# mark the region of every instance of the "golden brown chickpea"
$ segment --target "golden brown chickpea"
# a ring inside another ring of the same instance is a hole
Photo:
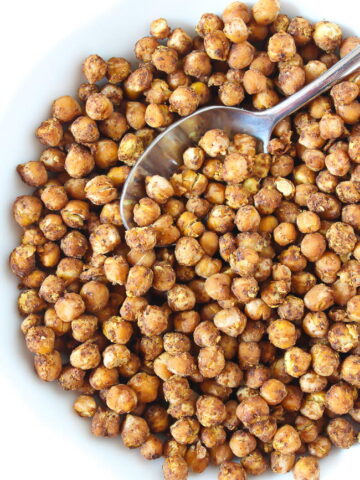
[[[346,358],[345,358],[341,366],[341,378],[350,384],[358,388],[360,384],[359,369],[359,361],[360,359],[358,355],[350,355]]]
[[[77,92],[78,96],[81,101],[86,102],[87,99],[91,94],[96,93],[100,90],[99,89],[98,85],[90,83],[81,83],[79,87]]]
[[[119,83],[125,80],[129,75],[131,71],[131,66],[129,62],[125,59],[120,57],[111,57],[107,62],[107,67],[106,76],[109,82],[113,84]]]
[[[324,312],[310,312],[306,314],[303,320],[302,326],[305,333],[313,338],[324,338],[328,332],[329,324],[328,318]]]
[[[60,215],[52,214],[48,214],[40,221],[39,226],[46,239],[53,241],[56,241],[61,239],[66,234],[67,230],[66,226],[64,224]]]
[[[54,350],[55,338],[55,333],[51,328],[43,326],[33,326],[27,331],[25,339],[27,348],[33,353],[43,355],[50,353]]]
[[[308,353],[298,347],[291,347],[285,352],[284,359],[286,372],[293,377],[298,378],[306,373],[310,365],[312,358],[311,354]]]
[[[113,112],[113,105],[111,101],[104,94],[100,93],[96,93],[89,96],[86,102],[86,107],[85,105],[86,112],[89,117],[94,120],[104,120],[110,116]]]
[[[252,12],[255,20],[257,24],[262,25],[268,25],[274,22],[278,14],[280,9],[280,5],[278,0],[258,0],[252,8]]]
[[[208,347],[201,348],[198,357],[198,365],[200,372],[204,377],[209,378],[213,378],[217,376],[223,369],[225,365],[225,359],[222,347],[216,346],[210,346]]]
[[[41,194],[41,199],[47,209],[52,210],[59,210],[63,209],[68,202],[68,199],[65,188],[63,186],[55,185],[50,185],[45,187]]]
[[[350,225],[340,222],[336,222],[327,230],[326,236],[330,248],[336,253],[340,255],[350,253],[352,252],[356,244],[356,237],[353,229]]]
[[[326,345],[317,344],[311,348],[312,360],[312,365],[314,370],[318,375],[325,376],[332,376],[338,367],[339,363],[339,357],[337,352],[333,350],[330,346]]]
[[[167,456],[164,461],[163,466],[163,474],[165,480],[186,480],[188,475],[188,467],[187,463],[183,457],[177,454],[173,456]]]
[[[189,417],[185,417],[176,421],[170,428],[170,432],[173,437],[178,443],[183,444],[191,444],[197,441],[200,428],[200,424],[195,418]]]
[[[284,454],[280,452],[275,450],[276,451],[271,452],[270,463],[270,467],[273,472],[283,474],[289,472],[293,468],[296,459],[295,454]]]
[[[356,440],[356,434],[354,428],[350,422],[344,418],[336,418],[332,420],[331,419],[327,427],[327,433],[331,441],[336,447],[341,448],[348,448],[352,446]]]
[[[118,414],[102,407],[98,407],[95,414],[92,419],[91,430],[92,434],[96,436],[109,437],[113,437],[119,435],[120,423],[120,419]]]
[[[230,43],[228,39],[223,31],[219,29],[220,30],[214,30],[206,34],[204,38],[204,47],[207,54],[211,59],[216,60],[225,61],[228,56],[230,48]]]
[[[241,463],[246,472],[251,475],[260,475],[265,472],[268,467],[266,459],[263,455],[259,450],[256,450],[251,453],[242,459]]]
[[[41,123],[41,125],[36,129],[36,135],[40,142],[41,143],[50,147],[54,147],[59,145],[63,137],[63,128],[60,122],[55,118],[51,118]]]
[[[215,446],[210,449],[210,456],[212,464],[219,466],[225,462],[226,462],[230,461],[233,457],[233,455],[228,443],[229,442],[224,442],[223,444]]]
[[[61,373],[62,366],[62,362],[60,353],[56,349],[52,352],[44,355],[38,354],[34,355],[34,364],[35,370],[40,379],[47,382],[50,382],[58,379]]]
[[[320,476],[320,472],[318,462],[318,460],[314,457],[308,456],[310,457],[301,457],[296,463],[293,470],[294,474],[294,478],[297,480],[319,480]]]
[[[21,177],[24,182],[31,186],[38,187],[45,185],[48,181],[48,175],[43,162],[39,161],[29,161],[28,163],[17,165],[17,171]]]
[[[339,47],[342,41],[342,32],[340,28],[337,24],[330,22],[326,21],[322,21],[315,24],[313,36],[316,45],[327,52],[331,52],[335,50]]]
[[[25,244],[17,247],[13,250],[10,256],[10,267],[13,273],[20,277],[25,277],[35,270],[36,264],[36,260],[35,255],[36,251],[36,247],[32,245]]]
[[[180,56],[186,55],[191,50],[193,42],[191,37],[181,28],[176,28],[172,31],[168,37],[167,46],[177,51]]]
[[[61,240],[61,249],[66,256],[71,257],[78,258],[82,258],[85,254],[88,247],[88,243],[86,237],[78,231],[74,230],[65,235]]]
[[[271,61],[276,62],[287,60],[294,56],[296,52],[296,46],[294,40],[292,36],[284,32],[280,32],[275,34],[269,39],[268,50],[267,52]]]
[[[246,476],[246,473],[243,467],[238,463],[227,461],[226,461],[220,464],[220,470],[218,476],[218,480],[245,480]]]
[[[332,306],[334,302],[334,298],[332,290],[330,287],[324,284],[318,284],[311,288],[306,294],[304,298],[305,305],[310,311],[317,312],[325,310]]]
[[[65,284],[63,280],[55,275],[48,275],[43,281],[39,290],[39,296],[49,303],[55,303],[64,292],[65,288]]]
[[[140,448],[140,452],[143,457],[148,460],[153,460],[158,458],[162,456],[163,450],[163,445],[161,440],[155,436],[153,435],[149,435],[148,439],[142,444]]]
[[[239,43],[235,43],[231,46],[228,58],[228,63],[231,69],[243,69],[249,66],[254,59],[255,49],[253,45],[246,41]]]
[[[73,350],[70,356],[70,362],[72,366],[78,368],[82,370],[89,370],[97,367],[101,361],[101,357],[98,346],[94,343],[84,343],[77,347]]]
[[[330,452],[332,445],[330,441],[327,437],[323,436],[318,436],[316,439],[308,444],[308,449],[310,454],[315,457],[320,459],[326,457]]]
[[[310,83],[320,76],[327,70],[327,65],[322,62],[318,60],[310,60],[304,67],[306,84]]]
[[[280,427],[276,433],[273,439],[273,443],[274,449],[284,454],[291,454],[296,452],[300,448],[301,444],[301,440],[298,433],[295,428],[290,425],[285,425]]]
[[[85,312],[85,304],[81,296],[75,293],[65,293],[65,295],[57,300],[54,306],[56,313],[61,320],[65,322],[70,322],[77,318]]]
[[[287,391],[285,385],[277,379],[269,379],[261,385],[260,394],[266,401],[270,405],[276,405],[281,403],[287,395]]]
[[[348,413],[353,408],[354,404],[354,400],[353,389],[349,385],[344,382],[342,382],[332,385],[326,394],[326,407],[334,413],[338,415],[343,415]]]
[[[219,425],[225,420],[226,415],[226,411],[224,403],[218,398],[214,396],[209,395],[205,395],[199,397],[196,403],[196,415],[201,425],[205,427],[210,427],[214,426]]]
[[[85,147],[81,145],[76,144],[72,144],[69,150],[65,160],[65,169],[69,175],[73,178],[80,178],[85,176],[89,174],[93,169],[95,165],[95,161],[93,156],[89,150]]]
[[[185,285],[175,284],[168,292],[168,303],[171,310],[183,312],[187,310],[191,310],[195,305],[195,296],[193,291],[189,287]]]
[[[89,395],[80,395],[75,401],[73,405],[73,408],[76,413],[81,417],[85,418],[89,418],[93,417],[96,411],[97,407],[96,401],[95,401],[94,397],[93,397]]]
[[[106,397],[106,402],[108,407],[112,410],[119,414],[129,413],[135,409],[137,405],[138,401],[137,395],[134,390],[130,386],[120,384],[112,386],[108,391]]]
[[[24,195],[17,198],[14,203],[13,208],[13,212],[15,221],[22,227],[27,227],[39,221],[42,211],[42,202],[36,197],[28,195]]]
[[[280,319],[271,322],[267,330],[269,337],[271,343],[278,348],[286,349],[292,347],[296,342],[296,330],[294,325],[290,322],[286,320]]]
[[[105,76],[107,69],[107,65],[105,61],[101,57],[97,55],[89,55],[85,60],[82,68],[83,72],[89,83],[95,83],[101,80]]]
[[[158,45],[154,51],[151,56],[151,60],[157,70],[162,71],[168,74],[172,73],[177,70],[178,62],[178,56],[177,51],[172,48],[166,46]]]
[[[92,371],[89,378],[89,382],[91,386],[94,390],[105,390],[118,383],[118,370],[114,368],[113,369],[109,369],[101,365]]]
[[[127,414],[121,428],[121,437],[124,444],[128,448],[137,448],[141,446],[147,439],[150,435],[149,428],[146,421],[142,418],[138,416],[134,415]]]
[[[37,247],[37,252],[40,262],[44,267],[48,268],[52,268],[56,266],[59,262],[60,258],[60,254],[61,254],[59,246],[55,243],[51,242],[44,243],[44,245]]]

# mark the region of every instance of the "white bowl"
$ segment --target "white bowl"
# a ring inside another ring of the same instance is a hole
[[[49,475],[56,480],[70,474],[70,478],[75,478],[82,473],[88,480],[94,480],[106,474],[108,480],[115,479],[132,480],[141,476],[149,480],[161,478],[161,460],[150,462],[143,459],[138,452],[130,451],[122,446],[120,438],[110,439],[95,438],[89,432],[89,423],[72,414],[71,407],[74,395],[61,391],[57,384],[46,384],[38,380],[33,371],[32,356],[26,351],[23,338],[19,330],[20,319],[16,308],[17,290],[17,281],[9,271],[7,261],[8,254],[17,244],[20,232],[12,219],[11,206],[15,197],[28,191],[15,172],[15,166],[19,163],[37,158],[41,149],[34,137],[34,130],[41,121],[48,118],[50,105],[53,99],[64,94],[75,94],[77,86],[83,80],[80,65],[87,54],[96,53],[107,59],[112,56],[133,57],[133,46],[136,40],[148,34],[150,21],[161,16],[167,18],[171,27],[182,26],[190,32],[203,12],[220,13],[228,1],[210,0],[184,1],[164,0],[125,0],[73,34],[50,52],[36,65],[11,103],[11,108],[4,116],[5,121],[0,127],[2,137],[1,148],[1,216],[2,220],[1,249],[3,256],[0,275],[1,295],[0,374],[3,380],[17,400],[26,400],[26,409],[14,412],[2,412],[2,438],[6,443],[8,433],[10,439],[8,447],[9,458],[20,459],[12,467],[13,473],[26,473],[27,478],[41,480]],[[360,5],[352,0],[304,0],[297,2],[283,1],[282,11],[292,16],[301,15],[313,21],[325,19],[339,22],[346,35],[359,33],[358,20],[360,12]],[[334,450],[329,457],[321,462],[321,479],[334,480],[342,477],[359,478],[357,456],[360,450],[356,447],[348,451]],[[218,473],[212,468],[202,475],[203,479],[214,479]],[[271,474],[265,474],[260,478],[269,479]],[[16,474],[8,478],[19,478]]]

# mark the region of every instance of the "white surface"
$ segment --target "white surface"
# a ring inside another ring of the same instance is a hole
[[[56,384],[50,385],[39,381],[33,372],[31,357],[25,350],[19,328],[20,319],[16,310],[16,280],[8,273],[7,254],[17,244],[18,232],[11,218],[10,209],[13,199],[26,189],[19,181],[14,169],[16,164],[36,158],[40,150],[32,135],[35,127],[48,116],[50,102],[57,96],[74,92],[81,79],[80,66],[82,60],[90,53],[97,53],[106,58],[119,55],[128,56],[136,40],[147,34],[149,21],[160,16],[166,17],[172,27],[180,26],[191,27],[204,11],[219,12],[227,2],[216,0],[69,0],[54,2],[47,0],[22,0],[2,3],[0,37],[1,64],[0,85],[0,137],[1,141],[0,180],[2,229],[0,235],[1,266],[0,277],[1,320],[0,345],[0,409],[1,415],[0,452],[0,477],[15,480],[22,478],[29,480],[56,480],[84,478],[91,480],[102,478],[110,480],[133,480],[141,476],[147,479],[161,479],[161,462],[145,462],[137,452],[123,449],[120,439],[97,439],[89,434],[89,423],[71,412],[72,394],[61,391]],[[284,10],[292,15],[301,14],[313,20],[327,19],[337,21],[349,33],[360,33],[358,22],[360,7],[354,0],[293,0],[293,2],[283,2]],[[347,451],[337,451],[321,462],[322,480],[358,479],[359,446]],[[215,470],[211,470],[201,476],[206,480],[216,478]],[[262,479],[275,478],[270,474]],[[281,478],[293,478],[289,475]]]

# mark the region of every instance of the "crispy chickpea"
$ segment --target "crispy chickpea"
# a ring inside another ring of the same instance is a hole
[[[276,450],[271,452],[270,463],[270,467],[273,472],[283,474],[289,472],[293,468],[296,459],[295,454],[285,454]]]
[[[111,57],[107,62],[106,76],[109,82],[113,84],[119,83],[123,81],[127,78],[131,71],[131,66],[129,62],[125,59],[120,57]]]
[[[326,407],[336,414],[341,415],[348,413],[352,409],[354,405],[354,401],[353,390],[350,386],[343,382],[341,382],[336,384],[332,385],[326,394]]]
[[[99,351],[99,347],[94,343],[84,343],[79,346],[75,348],[72,352],[70,356],[70,362],[72,366],[78,368],[82,370],[89,370],[97,367],[101,360],[101,356]]]
[[[243,458],[241,463],[246,472],[251,475],[260,475],[265,472],[268,466],[266,459],[263,455],[259,450],[255,450],[245,457]]]
[[[332,445],[330,441],[327,437],[323,436],[318,436],[316,439],[309,443],[308,444],[308,449],[310,454],[315,457],[320,459],[326,457],[330,452]]]
[[[269,39],[268,50],[267,52],[271,61],[276,62],[287,60],[291,58],[296,52],[296,46],[294,40],[292,36],[284,32],[280,32],[275,34]]]
[[[220,464],[220,470],[218,476],[218,480],[245,480],[246,476],[246,472],[242,466],[241,464],[233,462],[227,461],[226,461]]]
[[[40,261],[43,266],[47,268],[52,268],[56,266],[59,262],[60,258],[60,254],[61,254],[59,246],[55,243],[51,242],[44,243],[44,245],[37,247],[37,253]]]
[[[214,396],[209,395],[205,395],[199,397],[196,403],[196,415],[201,425],[205,427],[210,427],[218,425],[222,423],[225,419],[226,415],[226,411],[224,403],[218,398]]]
[[[167,46],[177,51],[180,56],[186,55],[191,49],[193,43],[191,37],[181,28],[176,28],[170,32],[168,36]]]
[[[225,359],[222,347],[216,346],[210,346],[208,347],[201,348],[198,357],[198,365],[200,372],[204,377],[209,378],[213,378],[217,376],[223,369],[225,365]]]
[[[331,52],[341,45],[342,38],[342,32],[340,28],[337,24],[330,22],[326,21],[322,21],[315,24],[313,36],[316,45],[327,52]]]
[[[178,61],[178,55],[177,51],[172,48],[166,46],[158,45],[154,51],[151,56],[151,60],[154,65],[157,69],[157,70],[162,71],[168,74],[173,73],[177,69]]]
[[[320,476],[320,472],[318,462],[318,460],[314,457],[308,456],[310,457],[301,457],[296,463],[293,471],[295,480],[319,480]]]
[[[85,304],[81,296],[75,293],[65,293],[65,295],[57,300],[54,306],[56,313],[62,321],[66,322],[70,322],[78,317],[84,313],[85,309]]]
[[[287,391],[285,385],[277,379],[270,379],[262,384],[260,391],[260,395],[266,400],[269,405],[275,405],[280,404],[287,395]]]
[[[113,437],[119,435],[120,424],[120,420],[119,415],[112,411],[101,407],[98,407],[92,419],[91,427],[91,431],[93,435],[97,436],[108,437]]]
[[[142,418],[138,416],[134,415],[127,414],[121,428],[121,437],[124,444],[127,448],[137,448],[144,444],[144,443],[150,435],[149,428],[146,421]]]
[[[60,353],[56,349],[50,353],[46,354],[36,354],[34,357],[34,364],[35,370],[40,379],[47,382],[51,382],[59,378],[61,372],[62,366],[62,362]]]
[[[339,357],[337,352],[333,350],[330,346],[326,345],[317,344],[311,348],[312,360],[312,366],[314,370],[318,375],[325,376],[329,376],[333,375],[337,368],[339,364]]]
[[[290,322],[286,320],[280,319],[271,322],[267,330],[268,331],[269,339],[272,344],[278,348],[286,349],[291,347],[295,345],[296,339],[296,330],[294,325]]]
[[[158,458],[162,456],[163,450],[163,445],[161,440],[155,436],[150,434],[146,441],[142,444],[140,448],[140,452],[143,457],[148,460],[153,460]]]
[[[359,367],[360,363],[360,359],[358,355],[350,355],[346,358],[345,358],[341,366],[341,378],[350,384],[358,388],[360,384],[360,371]]]
[[[102,79],[105,75],[107,70],[107,65],[105,61],[101,57],[97,55],[89,55],[85,60],[83,64],[83,72],[87,79],[90,84],[95,83]]]
[[[75,401],[73,405],[73,408],[76,413],[81,417],[85,418],[89,418],[93,417],[96,411],[97,407],[96,401],[95,401],[94,397],[93,397],[89,395],[80,395]]]
[[[55,340],[55,333],[51,328],[42,326],[32,326],[27,332],[25,337],[27,348],[33,353],[43,355],[50,353],[54,350]]]
[[[356,440],[356,436],[355,429],[349,421],[344,418],[339,417],[331,420],[328,425],[326,430],[329,437],[331,441],[336,447],[341,448],[348,448],[352,446]]]
[[[293,377],[297,378],[305,374],[309,368],[312,360],[312,355],[298,347],[291,347],[286,351],[284,356],[285,368],[286,372]]]
[[[138,401],[137,396],[134,390],[130,386],[120,384],[112,386],[107,393],[106,398],[106,402],[108,407],[112,410],[119,414],[129,413],[135,409]]]
[[[336,253],[340,255],[350,253],[354,248],[356,244],[356,239],[353,228],[349,225],[341,222],[336,222],[331,225],[326,234],[327,239],[330,247]]]
[[[86,220],[89,220],[90,216],[89,206],[88,203],[81,200],[69,200],[64,207],[60,212],[63,220],[66,225],[72,228],[80,228],[78,229],[84,228]]]
[[[41,124],[36,131],[36,135],[41,143],[50,147],[55,147],[59,145],[63,137],[63,128],[60,122],[55,118],[51,118],[41,123]]]
[[[284,454],[291,454],[296,452],[300,448],[301,444],[301,440],[298,433],[295,428],[290,425],[284,425],[277,430],[273,439],[273,443],[274,449]]]
[[[28,195],[24,195],[17,198],[14,203],[13,208],[13,212],[15,220],[19,225],[23,227],[27,227],[37,222],[40,218],[42,211],[42,202],[36,197]]]
[[[182,456],[178,455],[172,456],[167,456],[164,461],[163,466],[163,474],[165,480],[186,480],[188,475],[188,466],[186,460]]]
[[[168,303],[171,310],[178,312],[182,312],[193,309],[195,305],[195,295],[193,291],[189,287],[185,285],[175,284],[168,292]]]
[[[305,306],[310,310],[314,312],[324,311],[325,310],[332,306],[334,302],[334,298],[333,293],[331,287],[324,284],[318,284],[313,287],[305,294],[304,298]]]
[[[239,43],[235,43],[231,46],[228,58],[228,63],[231,69],[243,69],[249,66],[254,59],[255,49],[252,44],[246,41]]]

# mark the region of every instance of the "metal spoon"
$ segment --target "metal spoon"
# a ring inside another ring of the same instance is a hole
[[[168,178],[178,170],[184,150],[188,147],[195,144],[207,130],[215,128],[224,129],[230,136],[236,132],[246,133],[258,138],[262,143],[265,153],[273,130],[276,124],[330,88],[346,76],[350,74],[360,67],[360,46],[358,46],[323,74],[299,91],[268,110],[260,111],[247,111],[236,107],[216,106],[205,107],[174,123],[156,138],[137,161],[124,185],[120,201],[120,210],[124,226],[127,230],[133,226],[132,217],[133,206],[145,195],[144,177],[157,174]]]

